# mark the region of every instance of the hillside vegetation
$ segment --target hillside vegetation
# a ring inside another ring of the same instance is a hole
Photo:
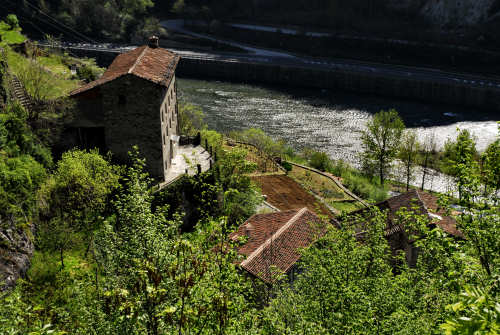
[[[385,236],[387,213],[375,209],[353,219],[363,224],[362,243],[350,217],[339,217],[341,228],[328,224],[325,235],[301,253],[294,282],[279,272],[271,285],[264,284],[235,265],[242,258],[234,252],[247,238],[229,239],[228,235],[257,210],[263,196],[250,178],[258,165],[248,160],[249,152],[239,147],[227,148],[223,135],[206,128],[201,111],[189,106],[180,109],[183,134],[201,133],[201,138],[218,157],[213,169],[195,176],[186,176],[169,188],[158,190],[145,171],[145,162],[138,147],[130,148],[130,165],[120,166],[113,162],[111,153],[73,149],[57,157],[52,154],[53,144],[34,124],[32,115],[14,99],[8,73],[24,63],[36,66],[43,74],[69,83],[90,78],[93,71],[84,71],[73,80],[63,67],[68,56],[49,53],[39,60],[17,53],[3,40],[7,53],[1,55],[0,154],[0,270],[20,267],[16,286],[11,277],[0,279],[5,282],[0,293],[0,334],[125,334],[129,335],[208,334],[498,334],[500,330],[500,234],[499,198],[500,138],[479,158],[475,154],[474,139],[462,132],[449,146],[448,167],[453,172],[459,193],[458,202],[465,210],[455,218],[465,238],[454,238],[433,224],[433,218],[419,213],[419,209],[403,208],[393,217],[420,250],[416,266],[408,267],[403,254],[392,254]],[[375,201],[385,193],[390,169],[401,146],[377,147],[373,137],[380,133],[391,133],[390,143],[400,143],[403,127],[395,111],[378,113],[364,133],[365,172],[331,161],[325,153],[309,151],[300,153],[257,130],[250,130],[233,136],[248,141],[270,155],[303,162],[316,168],[341,175],[345,182],[360,186],[358,192]],[[48,120],[58,119],[62,112],[56,108],[44,116]],[[38,95],[38,102],[47,104],[55,95]],[[440,206],[447,209],[449,198],[443,195]],[[51,131],[56,133],[61,124],[55,123]],[[19,30],[13,23],[9,30]]]

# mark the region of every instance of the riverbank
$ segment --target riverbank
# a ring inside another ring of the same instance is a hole
[[[251,128],[261,128],[274,139],[281,139],[294,148],[299,151],[306,147],[325,152],[334,160],[343,160],[354,166],[359,166],[358,153],[360,149],[360,134],[366,123],[377,112],[394,108],[399,112],[407,127],[417,132],[419,140],[423,141],[428,134],[435,133],[438,150],[442,149],[447,139],[457,137],[456,128],[467,129],[477,137],[477,149],[482,152],[497,136],[497,113],[463,107],[459,108],[443,105],[377,97],[372,95],[355,94],[334,90],[299,89],[271,86],[261,86],[217,81],[180,78],[178,82],[180,100],[200,106],[206,115],[205,119],[209,127],[223,133]],[[429,177],[426,188],[445,193],[450,189],[450,178],[433,171]],[[414,184],[419,187],[421,178],[417,177]]]

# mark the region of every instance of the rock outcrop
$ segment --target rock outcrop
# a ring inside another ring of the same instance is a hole
[[[437,1],[433,0],[428,2],[422,7],[421,12],[422,16],[434,24],[445,27],[448,26],[452,28],[469,27],[484,23],[490,15],[490,10],[496,1],[494,0],[463,0],[459,1],[455,0],[443,0]]]
[[[388,0],[386,4],[387,8],[399,12],[404,12],[424,19],[432,25],[445,29],[452,29],[472,27],[484,24],[492,17],[499,12],[498,6],[500,1],[496,0],[463,0],[459,1],[455,0]]]
[[[30,266],[30,260],[34,250],[33,240],[30,238],[32,227],[28,226],[18,227],[13,218],[0,218],[0,291],[6,290],[14,287],[16,282],[20,277],[24,277]]]

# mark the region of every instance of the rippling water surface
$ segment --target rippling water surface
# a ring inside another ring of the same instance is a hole
[[[477,138],[477,146],[479,150],[484,150],[488,144],[494,141],[497,131],[496,120],[500,120],[500,116],[495,112],[479,111],[472,108],[462,108],[423,103],[326,90],[298,89],[286,89],[215,81],[179,79],[178,84],[181,100],[202,106],[209,127],[224,132],[254,127],[262,129],[273,137],[285,139],[289,144],[298,149],[306,146],[326,151],[333,159],[344,159],[357,166],[357,154],[360,150],[360,133],[366,123],[376,112],[393,108],[397,109],[408,128],[416,129],[422,141],[427,134],[434,133],[441,148],[448,138],[455,138],[457,127],[470,130]]]

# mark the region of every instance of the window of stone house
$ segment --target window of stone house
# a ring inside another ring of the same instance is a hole
[[[169,117],[169,127],[172,128],[171,120]]]
[[[161,121],[164,122],[164,112],[162,108],[161,113]]]
[[[163,143],[165,146],[166,142],[166,138],[164,133],[163,138]]]
[[[165,127],[166,131],[166,136],[169,136],[168,127]]]
[[[125,95],[121,94],[118,97],[118,104],[122,106],[125,105],[126,105],[127,101],[127,97]]]

